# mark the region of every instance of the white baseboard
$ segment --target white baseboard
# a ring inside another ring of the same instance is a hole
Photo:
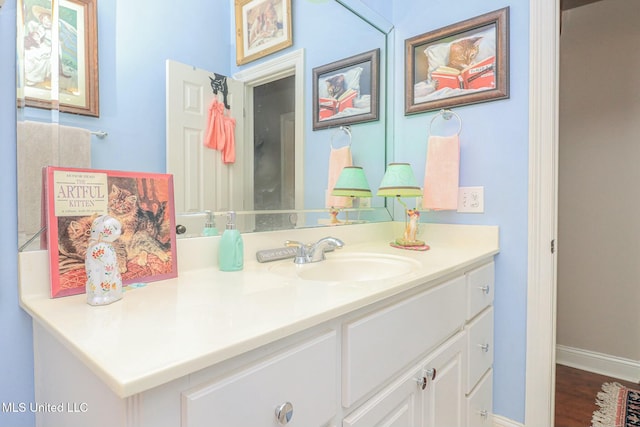
[[[591,351],[561,345],[557,345],[556,350],[556,363],[567,366],[636,383],[640,382],[640,361],[633,360]]]
[[[496,427],[524,427],[524,425],[520,423],[518,423],[505,417],[493,414],[493,426]]]

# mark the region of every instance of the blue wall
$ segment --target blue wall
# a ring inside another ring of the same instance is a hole
[[[395,24],[395,84],[389,93],[393,94],[395,138],[394,160],[411,162],[419,181],[423,177],[428,124],[434,113],[404,116],[404,39],[505,6],[511,5],[510,76],[510,99],[456,108],[464,122],[461,138],[461,186],[485,186],[485,214],[424,213],[422,221],[499,225],[501,253],[497,258],[496,272],[494,409],[496,413],[521,422],[524,418],[526,322],[528,148],[528,2],[509,0],[457,0],[453,8],[450,1],[434,0],[427,6],[417,0],[411,3],[365,0],[368,4]],[[169,14],[150,0],[139,0],[125,4],[146,12],[132,14],[110,2],[99,2],[101,119],[63,115],[60,122],[109,131],[109,138],[94,143],[93,158],[100,158],[114,152],[124,154],[120,169],[164,171],[165,141],[164,108],[164,65],[166,48],[172,49],[171,58],[197,67],[230,74],[236,71],[231,1],[220,2],[210,14],[194,13],[201,0],[188,0],[194,6],[175,8]],[[33,363],[31,321],[17,304],[15,129],[15,91],[13,78],[0,79],[0,142],[3,146],[0,161],[0,180],[4,189],[0,194],[0,222],[6,226],[0,244],[0,322],[0,402],[28,402],[33,400]],[[339,37],[329,39],[310,36],[323,33],[324,25],[311,8],[331,5],[325,2],[294,0],[294,46],[288,49],[307,48],[306,67],[309,75],[312,68],[368,49]],[[15,65],[15,0],[8,0],[0,12],[0,75],[13,76]],[[312,162],[305,179],[309,183],[326,168],[331,131],[312,131],[310,110],[306,122],[306,158]],[[354,145],[357,137],[374,145],[363,145],[362,157],[367,150],[378,151],[380,130],[373,123],[356,126]],[[28,426],[33,424],[32,414],[0,414],[0,426]],[[122,25],[110,32],[108,24],[117,18],[119,22],[133,16],[146,16],[133,35]],[[193,32],[181,40],[176,37],[179,22],[189,22]],[[139,102],[134,104],[118,97],[122,93],[137,93]],[[152,27],[164,29],[165,36],[159,39]],[[324,47],[322,51],[312,55],[307,52],[314,46]],[[135,60],[143,53],[153,59],[144,62]],[[346,50],[332,55],[331,48],[338,45]],[[133,67],[114,57],[128,56]],[[370,184],[375,188],[380,178],[369,176]],[[207,54],[195,56],[195,46]],[[305,202],[317,204],[317,195]],[[112,167],[101,165],[97,159],[94,167]],[[214,20],[214,16],[230,17]]]
[[[520,422],[524,421],[526,329],[528,180],[528,165],[529,1],[499,0],[457,0],[453,8],[451,0],[434,0],[426,7],[409,7],[394,1],[392,20],[396,29],[395,100],[395,160],[411,162],[420,183],[424,176],[428,131],[429,124],[435,112],[404,116],[404,40],[491,11],[510,6],[510,99],[452,108],[462,118],[460,186],[484,186],[485,214],[462,214],[442,212],[424,213],[420,219],[427,222],[500,225],[500,253],[496,258],[494,412]]]

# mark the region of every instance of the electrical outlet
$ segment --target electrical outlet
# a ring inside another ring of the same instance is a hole
[[[357,203],[359,208],[370,208],[371,206],[371,198],[363,197],[359,198]]]
[[[458,207],[457,212],[464,213],[484,213],[484,187],[480,186],[481,187],[459,187],[458,200]]]

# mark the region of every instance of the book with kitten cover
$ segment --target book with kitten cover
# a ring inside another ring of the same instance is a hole
[[[434,82],[437,82],[437,91],[444,88],[461,89],[493,89],[496,87],[495,66],[495,56],[491,56],[462,70],[460,70],[446,66],[441,66],[432,71],[431,78]]]
[[[319,100],[320,107],[319,118],[322,120],[332,117],[332,116],[341,112],[348,108],[353,108],[354,99],[356,98],[358,92],[353,89],[348,89],[337,99],[320,97]]]
[[[124,284],[154,281],[177,277],[174,191],[172,174],[128,172],[108,170],[84,169],[48,166],[43,169],[43,224],[46,228],[46,237],[42,240],[49,252],[52,298],[85,293],[86,274],[84,263],[89,244],[90,226],[97,216],[107,214],[117,219],[122,225],[122,234],[113,244],[118,256],[118,264]]]

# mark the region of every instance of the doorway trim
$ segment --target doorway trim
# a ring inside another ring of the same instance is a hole
[[[560,0],[530,0],[530,20],[529,37],[530,41],[529,132],[528,262],[526,377],[525,394],[525,426],[531,427],[547,425],[554,426],[556,326],[556,283],[557,271],[555,251],[551,250],[552,241],[557,248],[557,191],[558,113],[559,41]]]
[[[253,122],[252,118],[253,106],[253,88],[288,76],[294,76],[295,105],[294,110],[295,166],[294,177],[295,210],[304,209],[304,113],[303,109],[305,96],[304,77],[304,49],[300,49],[235,73],[233,78],[244,83],[245,87],[245,139],[253,142]],[[247,170],[253,171],[253,159],[247,166]],[[253,180],[245,180],[245,185],[253,185]]]

